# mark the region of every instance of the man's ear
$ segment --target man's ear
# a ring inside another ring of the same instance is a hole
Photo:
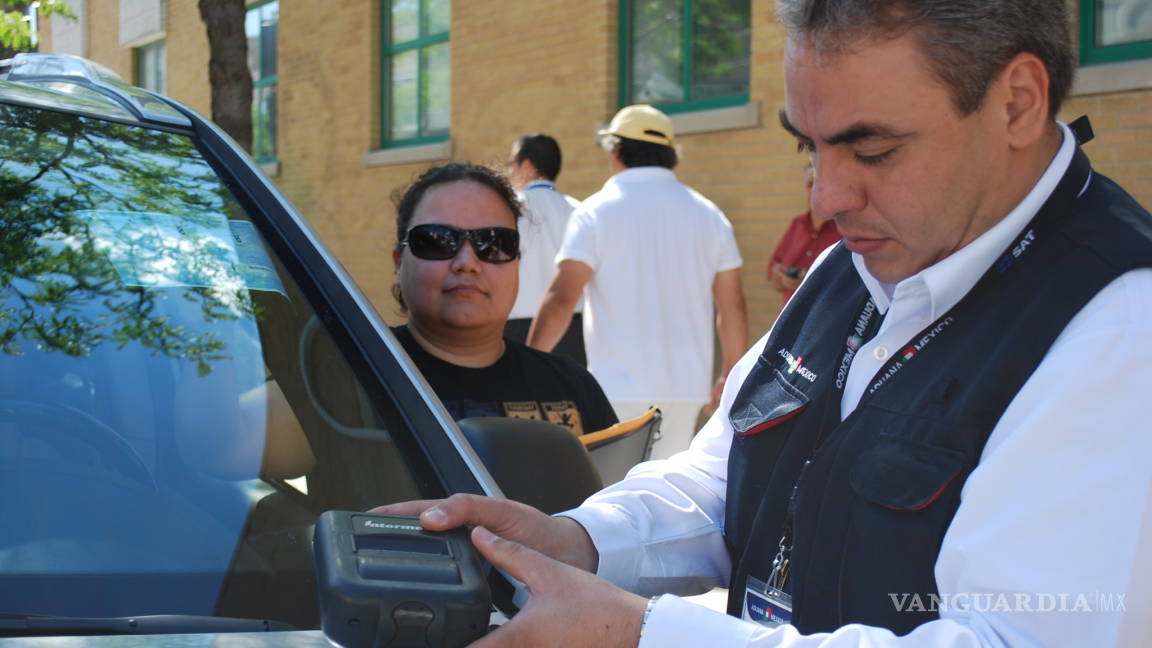
[[[398,271],[401,265],[401,260],[402,256],[401,254],[401,250],[397,249],[393,249],[392,254],[393,261],[394,265],[394,273]]]
[[[610,152],[610,167],[613,173],[616,173],[625,170],[627,168],[622,161],[618,152],[614,150]]]
[[[1006,120],[1006,133],[1009,145],[1018,149],[1028,148],[1046,135],[1051,125],[1049,114],[1049,76],[1044,63],[1034,54],[1023,52],[1011,59],[1005,67],[997,82],[1004,104]]]

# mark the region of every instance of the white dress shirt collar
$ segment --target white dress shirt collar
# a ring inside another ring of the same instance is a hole
[[[853,252],[852,259],[859,274],[880,311],[884,313],[906,293],[919,293],[926,289],[930,297],[931,305],[927,320],[933,321],[941,316],[967,294],[984,273],[1031,220],[1055,188],[1070,164],[1075,148],[1075,138],[1065,124],[1058,122],[1063,134],[1063,141],[1052,161],[1028,195],[1000,221],[967,245],[933,265],[896,284],[882,282],[869,273],[861,256]]]

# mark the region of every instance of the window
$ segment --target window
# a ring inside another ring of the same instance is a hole
[[[0,281],[0,484],[7,496],[0,513],[0,609],[53,615],[110,616],[181,614],[272,619],[307,629],[318,625],[310,552],[311,525],[320,510],[362,510],[377,504],[446,494],[433,480],[395,403],[381,394],[383,385],[361,379],[348,358],[365,367],[365,356],[345,355],[338,340],[347,332],[323,325],[317,310],[334,311],[316,295],[339,293],[296,284],[289,268],[302,262],[305,247],[271,246],[260,231],[278,207],[257,204],[234,177],[218,175],[218,164],[191,134],[0,103],[0,218],[6,225]]]
[[[253,129],[252,148],[253,157],[260,163],[273,162],[277,157],[276,141],[277,137],[277,45],[278,1],[274,0],[251,6],[246,14],[245,31],[248,42],[248,61],[253,80],[252,125]]]
[[[13,54],[11,50],[24,51],[37,51],[39,44],[39,31],[40,27],[38,17],[38,4],[17,9],[23,16],[21,21],[28,23],[28,43],[26,48],[16,45],[11,44],[0,49],[0,55],[7,57]],[[9,7],[4,7],[3,10],[10,11]]]
[[[166,0],[119,0],[119,44],[124,47],[138,47],[162,39],[165,33],[167,13],[167,5]]]
[[[88,24],[86,7],[89,0],[69,0],[68,4],[77,19],[73,20],[58,14],[51,15],[49,26],[49,31],[51,35],[51,47],[53,52],[59,54],[68,54],[84,57],[88,56]]]
[[[382,26],[383,59],[382,64],[382,147],[446,141],[449,132],[450,118],[450,0],[384,0]]]
[[[161,40],[135,49],[135,85],[161,94],[165,93],[166,48],[165,41]]]
[[[1152,57],[1152,4],[1145,0],[1080,0],[1080,57],[1083,64],[1113,62]]]
[[[620,104],[651,103],[670,113],[747,104],[749,93],[750,31],[750,0],[625,0],[620,3]]]

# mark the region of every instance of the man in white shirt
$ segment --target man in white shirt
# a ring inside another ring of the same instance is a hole
[[[719,409],[684,454],[641,466],[573,511],[549,518],[513,503],[469,496],[407,506],[431,529],[475,523],[474,542],[490,560],[527,584],[532,599],[493,640],[619,646],[1127,646],[1147,644],[1152,625],[1152,469],[1145,401],[1152,374],[1152,216],[1114,183],[1091,170],[1070,129],[1054,117],[1071,84],[1072,52],[1063,0],[925,0],[900,2],[777,0],[787,32],[785,126],[811,154],[816,173],[812,209],[836,220],[846,242],[823,254],[773,328],[731,371]],[[660,592],[689,592],[728,583],[730,617]]]
[[[509,179],[524,207],[524,214],[518,224],[521,243],[519,290],[505,329],[505,336],[522,343],[526,343],[531,323],[556,273],[555,256],[560,248],[570,215],[579,204],[578,200],[560,192],[555,184],[562,167],[562,154],[558,142],[548,134],[533,133],[523,136],[513,143],[508,165]],[[570,326],[551,352],[570,357],[582,365],[586,365],[582,328],[582,303],[577,303]]]
[[[747,345],[747,320],[739,271],[742,263],[730,222],[713,203],[677,180],[674,169],[678,162],[671,122],[665,114],[649,105],[623,107],[602,134],[614,175],[573,214],[557,259],[560,267],[533,325],[528,345],[549,351],[565,328],[582,293],[587,299],[584,335],[590,372],[597,378],[622,421],[639,415],[655,404],[663,413],[661,436],[652,449],[652,458],[666,458],[689,447],[700,409],[712,397],[713,323],[722,348],[721,377],[725,376]]]

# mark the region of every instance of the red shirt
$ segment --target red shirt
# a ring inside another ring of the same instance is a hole
[[[771,258],[768,268],[770,274],[773,266],[778,263],[788,267],[795,267],[806,272],[820,252],[840,240],[841,236],[833,220],[822,221],[818,229],[813,227],[809,212],[804,212],[794,217],[777,246]],[[783,296],[787,300],[792,295],[789,293]]]

